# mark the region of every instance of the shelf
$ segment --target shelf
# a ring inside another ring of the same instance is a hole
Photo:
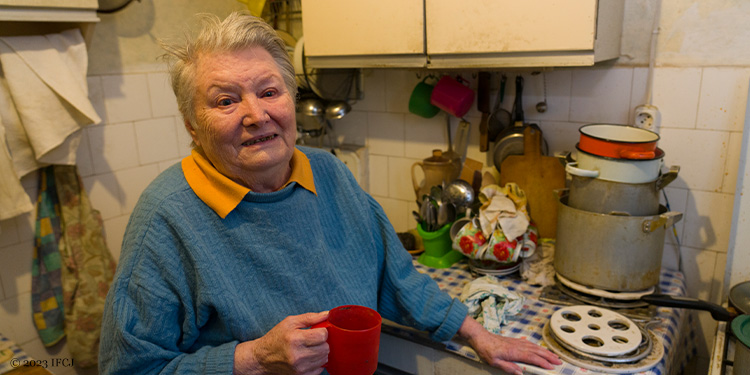
[[[27,7],[20,7],[0,6],[0,21],[27,22],[52,22],[75,23],[91,23],[100,22],[96,13],[96,9],[49,8]]]

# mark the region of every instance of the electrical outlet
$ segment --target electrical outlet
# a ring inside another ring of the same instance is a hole
[[[660,113],[657,107],[650,105],[641,105],[636,107],[634,113],[634,118],[635,126],[641,128],[657,132],[659,131],[660,123]]]

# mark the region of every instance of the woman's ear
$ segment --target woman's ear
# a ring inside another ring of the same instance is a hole
[[[183,119],[185,128],[186,128],[192,139],[194,145],[200,146],[200,145],[194,125],[187,119]]]

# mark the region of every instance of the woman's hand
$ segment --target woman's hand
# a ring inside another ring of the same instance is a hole
[[[512,362],[521,362],[552,370],[553,365],[558,365],[562,363],[555,354],[527,340],[500,336],[487,331],[483,326],[472,318],[467,316],[457,334],[467,340],[481,358],[490,365],[501,369],[511,374],[521,375],[523,372],[520,366]]]
[[[258,339],[238,344],[235,350],[234,367],[234,375],[274,374],[317,375],[323,372],[322,366],[328,361],[329,346],[326,342],[328,334],[326,328],[304,329],[325,320],[328,316],[328,312],[310,313],[287,317],[279,323],[266,334]]]

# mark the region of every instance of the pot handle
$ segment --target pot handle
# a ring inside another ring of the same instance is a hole
[[[569,174],[584,177],[590,177],[595,178],[599,176],[599,170],[590,170],[582,169],[577,167],[577,162],[573,163],[567,163],[565,169]]]
[[[657,190],[661,190],[677,178],[677,176],[680,170],[680,166],[671,166],[668,172],[661,175],[657,181]]]
[[[657,229],[663,227],[668,227],[673,225],[678,222],[682,219],[683,214],[679,212],[670,212],[672,211],[659,215],[659,217],[653,220],[647,220],[643,221],[642,226],[642,231],[645,233],[649,233],[653,232]]]
[[[625,150],[621,150],[619,155],[623,158],[628,159],[635,159],[639,160],[648,159],[654,159],[656,155],[654,151],[637,151]]]

